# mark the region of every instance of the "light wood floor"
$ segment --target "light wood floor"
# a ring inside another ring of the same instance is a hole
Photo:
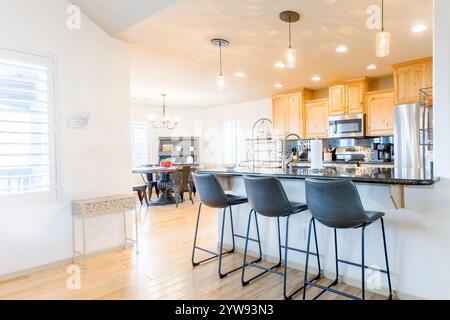
[[[67,290],[67,265],[52,268],[6,281],[0,282],[0,299],[232,299],[269,299],[282,299],[282,277],[272,274],[261,277],[246,287],[241,287],[239,271],[222,280],[218,278],[216,261],[193,268],[191,262],[191,255],[193,236],[195,226],[197,202],[195,206],[185,201],[177,210],[174,205],[162,208],[140,208],[140,254],[136,255],[133,247],[104,254],[88,259],[86,269],[82,269],[80,290]],[[201,244],[212,249],[217,240],[217,211],[205,208],[199,238]],[[240,266],[243,257],[238,253],[225,258],[224,267]],[[303,278],[303,273],[293,270],[289,273],[291,290],[298,286]],[[359,289],[342,284],[336,288],[351,294],[360,295]],[[328,293],[320,299],[346,299]],[[318,291],[310,287],[307,292],[307,297],[311,299]],[[367,299],[384,299],[384,297],[368,293]],[[319,283],[330,284],[330,280],[324,279]],[[301,299],[302,293],[294,298]],[[248,273],[257,272],[251,268]]]

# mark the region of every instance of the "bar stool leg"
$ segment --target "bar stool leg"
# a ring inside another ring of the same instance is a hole
[[[389,293],[388,300],[392,300],[393,295],[392,290],[391,280],[390,273],[388,258],[387,247],[385,233],[384,221],[382,217],[381,220],[380,218],[381,222],[383,238],[383,242],[385,255],[386,267],[387,276],[389,289]]]
[[[247,260],[246,262],[247,257],[248,245],[250,233],[250,228],[252,216],[252,214],[254,210],[252,209],[249,214],[247,229],[245,242],[244,253],[243,264],[242,269],[241,282],[243,286],[245,286],[249,284],[249,282],[245,281],[245,270],[247,266]]]
[[[258,243],[259,253],[259,258],[252,263],[257,263],[262,261],[262,249],[260,236],[259,227],[257,216],[256,210],[255,212],[254,210],[255,219],[257,234]],[[280,266],[281,264],[281,256],[280,258]]]
[[[310,221],[308,235],[307,246],[306,257],[305,268],[304,283],[303,296],[303,300],[306,300],[306,293],[308,282],[307,276],[308,274],[309,255],[310,250],[311,234],[312,225],[314,220],[314,218],[313,217]]]
[[[222,262],[223,250],[224,234],[226,219],[227,208],[226,206],[223,210],[223,215],[221,232],[221,236],[219,256],[219,276],[221,279],[227,276],[227,274],[223,274],[221,270],[222,270]],[[233,236],[233,240],[234,242],[234,238]]]
[[[281,266],[282,262],[282,249],[281,234],[280,219],[281,218],[277,217],[277,233],[278,237],[279,251],[279,266]]]
[[[337,285],[339,281],[339,271],[338,250],[337,233],[337,229],[334,229],[334,233],[335,249],[335,259],[336,275],[335,282],[334,280],[333,286]]]
[[[193,247],[192,258],[192,263],[194,267],[199,265],[201,263],[196,263],[195,260],[195,251],[197,244],[198,231],[200,218],[201,212],[201,210],[203,203],[201,202],[198,209],[198,212],[196,225],[195,234]]]
[[[235,239],[234,224],[233,217],[232,206],[229,207],[230,217],[231,224],[232,238],[232,244],[233,246],[231,251],[229,252],[232,253],[235,251],[236,244],[235,246]]]
[[[365,240],[365,230],[366,226],[363,226],[362,229],[361,246],[362,260],[361,264],[362,274],[362,300],[365,300],[365,252],[364,248]]]
[[[289,244],[288,246],[289,230],[289,223],[290,217],[288,214],[287,218],[286,227],[285,252],[284,266],[283,285],[283,291],[285,300],[291,300],[293,295],[289,296],[287,294],[287,283],[288,263],[288,251]],[[281,256],[281,243],[280,228],[278,228],[278,232],[280,245],[280,258]],[[278,227],[279,225],[279,217],[278,219]],[[300,291],[301,289],[296,292],[296,293]]]
[[[320,259],[318,242],[317,235],[316,224],[314,219],[313,222],[313,227],[316,250],[317,258],[318,269],[318,273],[317,276],[311,281],[319,280],[317,279],[321,278],[321,268]]]

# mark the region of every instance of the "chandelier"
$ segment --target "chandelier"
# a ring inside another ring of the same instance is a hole
[[[156,120],[151,121],[153,128],[158,129],[167,129],[171,130],[175,129],[178,124],[179,123],[177,119],[172,120],[172,118],[171,117],[166,115],[165,97],[168,95],[164,94],[161,94],[161,95],[163,99],[163,103],[162,107],[163,109],[163,115],[162,119],[158,121]]]

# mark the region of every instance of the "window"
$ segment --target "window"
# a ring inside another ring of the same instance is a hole
[[[146,124],[139,122],[132,122],[132,157],[133,167],[137,167],[149,164],[148,138],[148,128]]]
[[[239,164],[241,160],[241,142],[240,138],[242,137],[240,121],[236,120],[228,120],[223,122],[224,144],[224,164]]]
[[[24,204],[32,202],[39,202],[56,201],[56,170],[54,114],[53,109],[53,59],[41,56],[0,49],[0,205],[19,204]]]

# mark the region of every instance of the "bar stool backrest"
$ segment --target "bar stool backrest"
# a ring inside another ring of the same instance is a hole
[[[206,174],[201,174],[193,173],[192,175],[196,188],[203,203],[209,207],[216,208],[225,208],[227,205],[227,198],[222,186],[215,175],[210,173]]]
[[[283,187],[278,179],[273,177],[252,177],[244,176],[244,182],[248,199],[251,206],[256,212],[264,216],[271,217],[279,217],[289,213],[291,209],[291,206]]]
[[[306,179],[306,198],[308,207],[313,217],[326,226],[337,229],[346,228],[354,228],[358,227],[367,220],[367,216],[364,210],[359,194],[355,185],[352,181],[343,180],[335,181],[329,181]]]

